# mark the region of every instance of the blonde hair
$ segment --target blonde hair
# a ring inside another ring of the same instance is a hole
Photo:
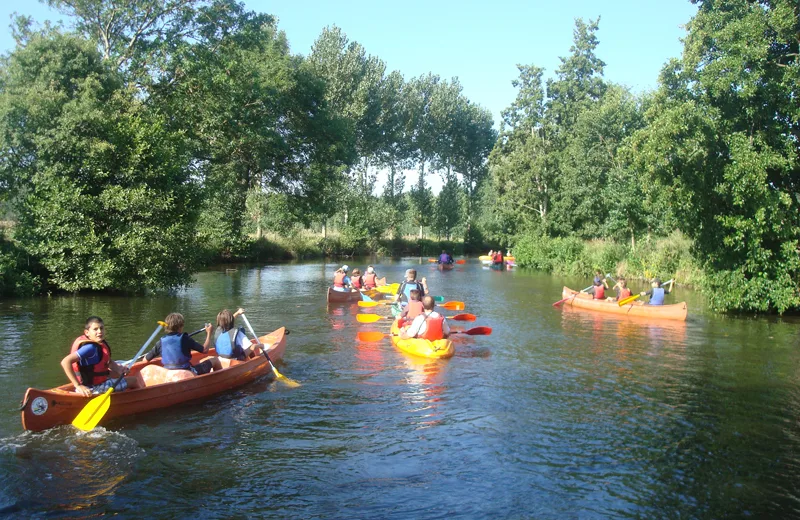
[[[179,313],[171,313],[163,320],[167,323],[166,330],[169,333],[179,332],[183,329],[184,323],[184,317]]]
[[[232,330],[234,323],[234,317],[230,310],[224,309],[218,313],[216,321],[217,325],[224,331]]]

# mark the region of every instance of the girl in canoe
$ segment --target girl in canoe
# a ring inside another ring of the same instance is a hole
[[[243,361],[249,358],[254,351],[257,351],[259,344],[253,345],[247,336],[243,327],[234,328],[235,318],[245,312],[243,308],[240,308],[232,314],[227,308],[219,312],[216,319],[217,329],[215,333],[215,348],[218,356],[227,359],[235,359]]]
[[[208,351],[211,343],[213,326],[209,323],[205,325],[206,339],[202,346],[183,331],[184,325],[184,317],[179,313],[171,313],[165,319],[166,325],[166,333],[146,355],[145,359],[149,361],[161,355],[163,368],[174,370],[189,370],[195,375],[201,375],[209,373],[213,370],[219,370],[223,368],[217,357],[209,358],[196,365],[191,365],[192,351],[204,353]]]
[[[99,317],[91,316],[86,320],[83,334],[74,340],[69,354],[62,359],[61,365],[70,382],[74,385],[75,392],[85,396],[103,393],[111,387],[117,377],[127,374],[128,369],[118,364],[111,359],[111,350],[105,339],[104,321]],[[131,376],[121,379],[113,391],[122,391],[128,388],[139,388],[144,386],[137,377]],[[113,375],[115,379],[109,379],[109,375]]]
[[[333,284],[333,290],[340,292],[346,292],[350,291],[351,281],[347,274],[349,267],[350,266],[344,265],[336,270],[334,277]]]
[[[369,265],[366,270],[366,274],[363,277],[364,288],[368,290],[375,289],[377,285],[377,274],[376,274],[373,266]]]
[[[361,271],[357,268],[355,268],[352,273],[352,277],[350,277],[351,283],[351,287],[360,290],[364,287],[363,279],[361,273]]]
[[[425,311],[421,299],[421,295],[419,289],[412,289],[410,292],[408,305],[404,308],[400,315],[400,319],[401,323],[406,322],[410,322]]]

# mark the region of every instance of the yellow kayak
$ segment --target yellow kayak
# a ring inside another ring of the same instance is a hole
[[[451,358],[455,352],[453,342],[448,339],[444,339],[432,341],[425,339],[416,338],[410,339],[402,339],[398,336],[399,332],[398,322],[396,319],[391,326],[392,341],[394,345],[405,353],[421,357],[439,359]]]

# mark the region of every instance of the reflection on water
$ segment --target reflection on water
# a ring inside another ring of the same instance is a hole
[[[10,517],[115,515],[124,518],[172,517],[373,518],[658,518],[793,517],[800,509],[795,483],[800,479],[800,360],[798,322],[787,319],[734,319],[707,314],[696,294],[680,289],[691,311],[687,322],[655,321],[554,306],[563,286],[584,287],[588,280],[562,279],[522,270],[482,270],[477,261],[444,273],[417,257],[399,262],[347,261],[353,267],[373,263],[388,281],[399,281],[406,267],[415,266],[436,294],[464,302],[477,322],[452,324],[462,328],[492,326],[492,336],[455,335],[456,355],[448,360],[416,359],[395,349],[388,338],[371,344],[356,341],[358,330],[389,332],[389,319],[362,326],[355,320],[358,312],[387,313],[381,306],[364,310],[355,305],[327,305],[324,292],[338,264],[308,264],[215,270],[199,274],[197,284],[173,295],[153,297],[76,296],[0,301],[0,337],[8,353],[0,361],[0,382],[12,398],[0,414],[0,511]],[[304,383],[295,390],[268,379],[202,402],[118,420],[87,436],[66,427],[35,435],[21,432],[16,402],[27,386],[51,387],[64,382],[59,364],[88,314],[103,315],[116,360],[131,356],[152,331],[154,322],[174,310],[185,314],[189,330],[214,319],[219,309],[242,306],[259,333],[285,326],[291,330],[281,373]]]

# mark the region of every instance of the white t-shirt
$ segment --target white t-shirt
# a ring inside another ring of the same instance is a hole
[[[437,318],[441,315],[435,311],[431,311],[429,314],[427,312],[417,316],[413,321],[405,333],[405,336],[410,338],[415,337],[419,337],[427,332],[427,318]],[[442,329],[445,336],[447,336],[450,332],[449,326],[445,317],[442,325]]]

